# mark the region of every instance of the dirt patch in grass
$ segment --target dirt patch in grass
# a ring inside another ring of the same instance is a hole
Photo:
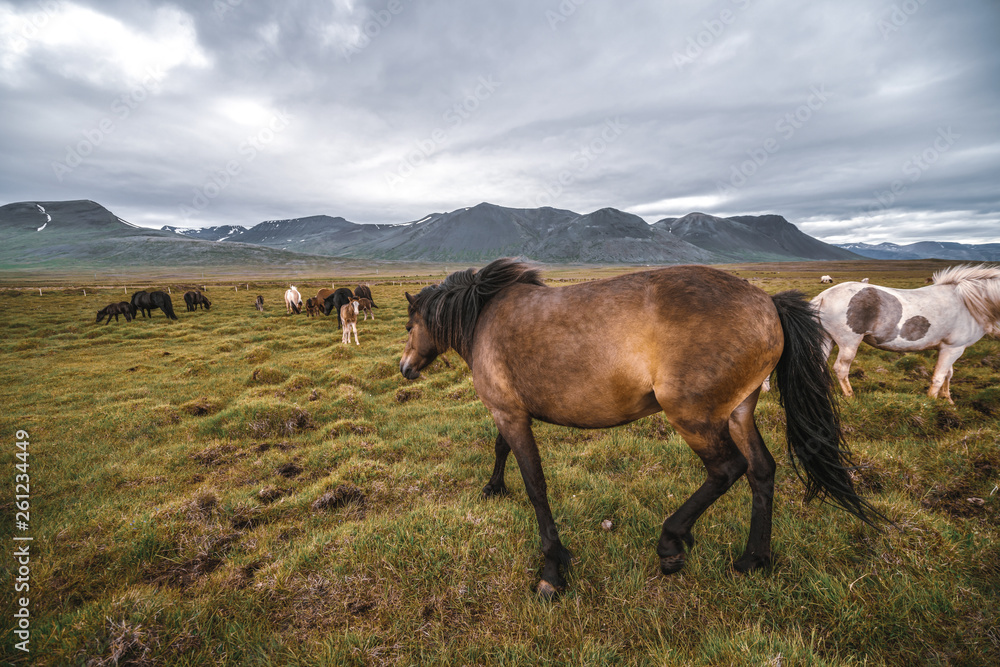
[[[279,475],[288,479],[294,478],[303,472],[303,468],[294,462],[288,462],[278,467],[276,471]]]
[[[145,580],[154,585],[185,589],[216,570],[223,563],[225,554],[229,551],[237,540],[241,537],[241,533],[232,533],[214,538],[194,557],[178,564],[168,560],[163,560],[163,566],[150,568],[146,573]]]
[[[232,517],[230,519],[230,525],[237,530],[252,530],[262,525],[268,524],[274,521],[278,516],[265,510],[259,506],[240,505],[234,508]]]
[[[989,454],[979,454],[971,456],[966,472],[955,477],[947,484],[931,490],[921,501],[924,507],[958,517],[980,517],[992,523],[1000,517],[1000,510],[995,496],[989,497],[989,490],[983,491],[984,483],[996,479],[1000,472],[1000,451]]]
[[[885,482],[889,480],[891,474],[870,463],[859,463],[854,469],[850,470],[849,474],[856,490],[864,495],[881,493],[885,486]]]
[[[905,355],[896,362],[896,367],[903,371],[906,376],[911,379],[925,379],[930,376],[930,372],[922,358],[914,355]]]
[[[981,359],[979,363],[983,366],[995,370],[1000,371],[1000,355],[987,355]]]
[[[399,403],[404,403],[414,399],[419,399],[422,395],[422,391],[417,388],[399,388],[395,394],[395,400]]]
[[[357,504],[360,507],[364,507],[367,502],[365,494],[358,488],[349,484],[341,484],[317,498],[311,505],[312,509],[317,511],[324,510],[333,510],[351,503]]]
[[[988,417],[1000,414],[1000,388],[994,387],[988,387],[977,393],[970,401],[970,407]]]
[[[270,359],[271,353],[269,349],[262,347],[256,347],[247,351],[244,355],[244,360],[251,363],[257,363]]]
[[[253,370],[248,380],[247,384],[251,386],[260,385],[273,385],[283,383],[288,377],[286,373],[272,367],[260,367]]]
[[[214,414],[220,410],[224,404],[216,399],[204,396],[187,402],[179,406],[182,411],[192,416],[202,416]]]
[[[257,494],[258,499],[263,503],[269,504],[291,493],[291,489],[283,489],[272,485],[268,485],[261,489]]]
[[[331,424],[328,428],[328,433],[330,437],[335,438],[344,435],[352,434],[361,436],[377,434],[377,429],[371,425],[353,421],[343,420]]]
[[[246,452],[240,452],[236,446],[231,444],[221,444],[212,446],[190,455],[190,458],[201,464],[211,466],[221,465],[246,456]]]
[[[287,412],[279,411],[270,414],[264,413],[248,423],[249,430],[256,435],[266,435],[270,434],[291,435],[300,430],[315,428],[310,415],[307,411],[298,408],[294,408]]]
[[[78,663],[92,667],[142,667],[169,663],[164,658],[164,648],[167,655],[178,656],[191,653],[201,647],[202,641],[198,635],[188,632],[172,637],[165,636],[164,629],[149,623],[138,623],[130,618],[106,618],[101,637],[92,640],[90,647],[78,656]]]

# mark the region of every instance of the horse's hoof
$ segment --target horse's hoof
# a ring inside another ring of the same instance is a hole
[[[499,498],[509,496],[509,492],[505,486],[501,486],[497,488],[488,484],[483,489],[481,493],[482,500],[483,499]]]
[[[547,581],[543,579],[538,584],[536,591],[540,598],[549,601],[554,600],[559,594],[558,589]]]
[[[733,569],[740,574],[748,574],[755,571],[769,569],[771,565],[771,558],[767,556],[744,556],[734,562]]]
[[[660,561],[661,571],[664,575],[669,575],[677,572],[681,570],[685,563],[685,554],[678,554],[671,556],[661,557]]]

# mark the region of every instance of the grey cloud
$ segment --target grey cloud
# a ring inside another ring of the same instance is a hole
[[[161,7],[177,7],[191,19],[206,65],[179,64],[124,117],[113,101],[133,91],[125,84],[99,86],[68,77],[59,62],[69,55],[57,46],[36,49],[0,85],[4,151],[0,156],[0,201],[90,197],[138,224],[254,224],[262,219],[328,213],[360,222],[404,221],[489,200],[508,206],[551,205],[583,211],[609,206],[639,212],[650,222],[697,208],[711,214],[779,213],[819,237],[875,242],[894,238],[998,241],[1000,153],[1000,50],[994,45],[1000,14],[995,2],[821,2],[800,6],[772,1],[726,0],[710,5],[641,2],[615,5],[589,0],[457,3],[407,0],[307,2],[102,2],[56,3],[88,7],[141,35],[152,35]],[[52,167],[77,146],[90,153],[59,179]],[[99,145],[86,146],[105,118],[115,124]],[[5,4],[22,17],[40,5],[34,1]],[[277,132],[268,123],[281,112],[292,119]],[[625,128],[612,137],[604,128],[616,119]],[[946,148],[939,137],[949,129],[956,137]]]

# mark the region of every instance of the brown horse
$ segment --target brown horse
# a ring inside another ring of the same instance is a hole
[[[323,302],[318,302],[316,297],[311,297],[306,300],[305,307],[305,311],[308,317],[318,316],[322,312],[322,307],[320,304]]]
[[[364,312],[364,320],[368,320],[369,314],[374,321],[374,314],[372,311],[373,305],[370,299],[362,297],[358,299],[359,303],[359,310]]]
[[[679,571],[693,542],[691,529],[702,513],[745,473],[752,493],[750,529],[745,551],[733,566],[742,573],[769,565],[775,464],[754,422],[760,384],[774,370],[785,410],[790,459],[805,484],[807,500],[819,495],[866,521],[879,514],[855,492],[848,470],[851,463],[845,447],[834,400],[832,380],[823,355],[823,333],[812,306],[796,291],[772,296],[729,273],[703,266],[677,266],[562,287],[545,287],[537,270],[510,259],[499,259],[477,272],[472,269],[450,275],[439,285],[427,287],[409,299],[408,339],[399,365],[408,380],[451,347],[469,364],[477,393],[498,426],[495,466],[483,496],[507,495],[504,474],[507,456],[512,450],[536,514],[545,560],[537,593],[550,598],[566,585],[559,569],[570,564],[572,554],[562,545],[551,513],[538,449],[531,428],[532,419],[582,428],[603,428],[624,424],[663,410],[665,417],[702,460],[708,479],[664,522],[657,550],[664,575]],[[595,303],[613,302],[628,318],[581,318]]]

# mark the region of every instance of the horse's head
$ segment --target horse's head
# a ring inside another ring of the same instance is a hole
[[[202,301],[203,305],[206,310],[210,310],[211,304],[209,300],[203,296],[202,297]]]
[[[421,370],[429,365],[440,354],[447,350],[440,348],[423,317],[415,307],[415,297],[406,292],[406,297],[409,303],[408,313],[409,317],[406,327],[408,334],[407,342],[400,360],[400,370],[404,377],[411,380],[419,378]]]

